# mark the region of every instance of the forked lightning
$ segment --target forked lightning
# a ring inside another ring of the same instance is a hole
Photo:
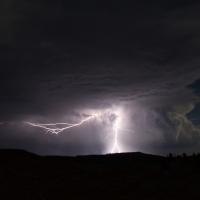
[[[75,124],[67,123],[53,123],[45,124],[35,123],[24,121],[22,122],[28,124],[32,126],[37,127],[44,129],[46,133],[58,134],[63,131],[67,129],[73,128],[74,127],[79,126],[85,122],[89,121],[89,120],[93,119],[99,115],[92,115],[88,117],[80,122]],[[120,147],[118,138],[119,132],[119,130],[124,131],[128,131],[133,132],[133,131],[125,129],[119,128],[119,117],[115,122],[113,126],[113,132],[109,133],[105,139],[106,140],[109,136],[113,134],[114,135],[114,139],[111,151],[111,153],[117,152],[119,153],[121,152],[121,148]],[[11,123],[13,122],[0,122],[0,124],[9,123],[13,124]],[[60,126],[64,126],[65,127],[60,127]]]

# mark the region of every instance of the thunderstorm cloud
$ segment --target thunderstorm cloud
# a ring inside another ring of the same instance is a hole
[[[195,92],[195,88],[187,87],[200,78],[200,16],[199,11],[200,5],[199,1],[173,1],[169,0],[159,1],[153,0],[129,1],[71,0],[48,1],[44,0],[1,0],[0,5],[0,52],[1,62],[0,85],[0,122],[14,122],[0,124],[0,148],[22,148],[40,154],[49,154],[68,155],[109,153],[114,139],[112,133],[114,124],[119,120],[119,127],[133,131],[119,131],[118,137],[122,151],[140,151],[165,155],[171,151],[178,153],[186,152],[190,153],[199,151],[200,139],[200,122],[195,124],[193,120],[199,117],[197,108],[200,98]],[[95,114],[99,116],[73,129],[69,129],[57,135],[47,133],[39,128],[31,127],[21,122],[28,121],[34,123],[54,123],[59,122],[77,123],[89,116]]]

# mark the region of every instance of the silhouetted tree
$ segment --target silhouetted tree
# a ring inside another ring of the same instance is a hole
[[[197,162],[200,162],[200,153],[198,153],[196,157]]]
[[[185,153],[183,153],[183,158],[186,159],[187,158],[187,154]]]
[[[169,153],[169,160],[172,161],[173,157],[172,153]]]
[[[197,156],[195,155],[197,154],[193,153],[193,157]]]

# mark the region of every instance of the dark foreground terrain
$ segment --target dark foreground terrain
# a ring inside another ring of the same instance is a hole
[[[2,150],[0,152],[0,199],[4,200],[9,199],[38,199],[42,200],[55,199],[90,199],[94,200],[99,199],[103,200],[108,199],[160,199],[200,199],[200,172],[199,157],[175,158],[170,158],[139,153],[127,153],[103,155],[80,156],[74,157],[46,156],[40,156],[21,150]]]

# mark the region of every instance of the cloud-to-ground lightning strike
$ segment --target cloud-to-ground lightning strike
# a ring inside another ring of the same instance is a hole
[[[111,153],[114,153],[114,150],[117,149],[120,154],[121,150],[118,143],[118,120],[117,120],[114,126],[114,143],[113,147],[111,151]]]
[[[111,152],[112,153],[114,153],[115,149],[119,154],[121,151],[121,150],[118,139],[119,131],[119,130],[124,131],[128,131],[133,133],[133,131],[131,130],[119,128],[119,120],[117,119],[114,125],[114,131],[108,134],[106,138],[105,137],[105,141],[111,134],[114,134],[114,141],[113,146]]]

